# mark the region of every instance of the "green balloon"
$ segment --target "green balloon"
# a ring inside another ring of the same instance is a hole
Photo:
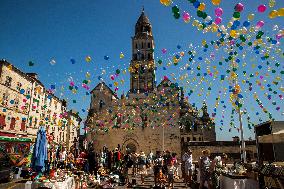
[[[234,12],[233,17],[236,18],[240,18],[240,12]]]

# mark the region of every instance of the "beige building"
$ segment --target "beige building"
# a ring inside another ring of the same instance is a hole
[[[65,100],[62,100],[52,94],[50,90],[46,89],[40,81],[35,73],[24,73],[14,66],[5,60],[0,60],[0,114],[0,136],[5,137],[18,138],[24,137],[35,140],[38,128],[41,122],[46,126],[47,135],[51,137],[55,143],[67,145],[67,140],[70,146],[74,140],[69,141],[68,136],[68,131],[72,132],[72,129],[68,129],[68,113],[66,108],[67,104]],[[74,121],[73,125],[79,123]]]
[[[80,124],[82,120],[78,114],[78,113],[73,110],[69,110],[71,111],[68,111],[68,120],[67,135],[67,147],[69,150],[72,146],[76,149],[79,149],[79,142],[80,128]]]
[[[129,66],[130,76],[130,89],[126,96],[123,94],[120,99],[104,82],[99,83],[91,92],[91,102],[86,124],[88,129],[87,140],[94,145],[95,149],[99,151],[105,146],[112,150],[119,145],[124,152],[127,149],[138,152],[143,151],[146,153],[165,150],[169,150],[173,152],[181,153],[181,141],[185,139],[189,140],[212,141],[216,140],[215,128],[207,112],[206,103],[202,109],[203,113],[201,117],[198,114],[198,110],[190,105],[184,98],[183,89],[176,84],[171,82],[168,78],[164,78],[160,84],[156,85],[155,63],[153,50],[155,45],[150,22],[143,10],[135,26],[135,34],[132,38],[132,59]]]

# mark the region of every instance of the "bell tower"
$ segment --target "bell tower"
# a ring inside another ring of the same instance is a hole
[[[139,93],[150,92],[154,90],[155,86],[155,72],[154,51],[153,53],[154,45],[154,41],[152,33],[152,27],[148,18],[145,14],[143,8],[142,12],[135,26],[135,34],[132,38],[132,58],[129,69],[130,73],[130,93]]]

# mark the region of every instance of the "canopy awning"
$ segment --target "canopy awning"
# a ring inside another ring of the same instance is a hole
[[[30,138],[20,138],[12,137],[0,136],[0,143],[1,141],[14,142],[32,142],[32,139]]]
[[[281,134],[274,134],[259,136],[258,138],[258,142],[261,143],[283,143],[284,139],[284,133],[279,133]]]

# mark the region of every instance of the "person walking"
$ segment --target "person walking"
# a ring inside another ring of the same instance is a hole
[[[209,189],[211,189],[212,188],[211,179],[210,171],[211,161],[209,157],[210,155],[210,151],[208,150],[203,150],[202,153],[203,154],[201,158],[200,156],[199,162],[200,174],[200,184],[199,189],[203,189],[205,182],[207,182],[208,188]]]
[[[186,151],[182,157],[183,165],[184,176],[184,180],[185,184],[190,186],[191,188],[192,180],[193,167],[192,160],[192,152],[189,148],[187,151],[187,153]]]
[[[169,166],[168,167],[168,180],[169,188],[174,188],[174,177],[176,174],[177,170],[175,166],[174,165],[174,161],[171,161]]]
[[[143,183],[141,183],[143,186],[144,182],[145,176],[147,173],[146,162],[147,164],[147,158],[144,152],[142,150],[140,154],[140,155],[138,159],[140,160],[138,160],[139,168],[139,173],[141,176],[141,182]]]

